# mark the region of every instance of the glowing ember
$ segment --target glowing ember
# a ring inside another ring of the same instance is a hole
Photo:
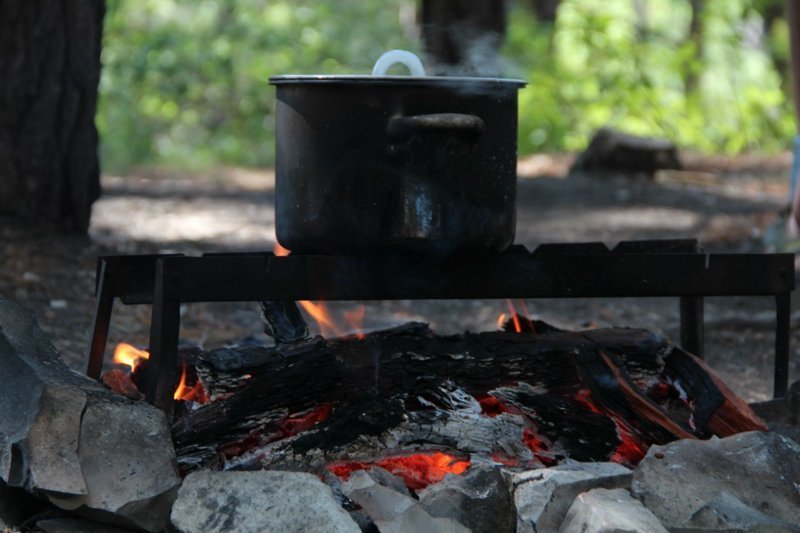
[[[591,397],[591,392],[587,389],[583,389],[577,393],[575,397],[578,402],[586,407],[592,412],[610,417],[615,424],[621,442],[612,456],[611,461],[626,465],[637,465],[646,454],[649,447],[640,437],[636,435],[630,425],[613,412],[606,412],[595,404]]]
[[[285,437],[289,437],[300,433],[323,421],[329,417],[332,411],[332,404],[326,404],[308,412],[291,415],[283,422],[282,429]]]
[[[145,350],[141,350],[127,343],[119,343],[115,349],[113,357],[113,363],[122,364],[129,366],[133,372],[141,360],[145,360],[149,359],[149,352]]]
[[[288,256],[291,252],[287,249],[282,246],[278,243],[276,242],[273,248],[273,254],[276,256]]]
[[[402,456],[392,456],[376,460],[372,462],[347,462],[330,464],[327,468],[339,477],[346,480],[354,471],[367,469],[373,466],[378,466],[400,477],[411,490],[419,490],[431,484],[439,482],[448,474],[460,475],[470,467],[470,461],[460,460],[453,456],[439,452],[423,453]]]
[[[497,323],[498,329],[503,329],[508,316],[506,313],[501,313],[498,317]]]
[[[481,407],[483,414],[491,418],[493,418],[504,412],[508,412],[509,410],[507,406],[494,396],[489,395],[484,397],[478,398],[478,401]]]

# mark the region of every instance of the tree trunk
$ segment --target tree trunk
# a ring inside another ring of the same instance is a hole
[[[437,74],[491,76],[499,75],[498,53],[505,32],[506,20],[505,4],[503,0],[422,0],[421,10],[422,32],[430,72]]]
[[[693,44],[694,52],[691,62],[687,67],[684,83],[685,95],[694,94],[698,88],[704,54],[703,41],[703,12],[705,8],[705,0],[690,0],[691,14],[690,22],[688,32],[688,39]]]
[[[94,122],[100,70],[100,56],[105,0],[44,1],[4,0],[0,5],[0,214],[36,222],[54,223],[67,232],[87,232],[92,204],[99,196],[98,136]]]
[[[556,21],[558,8],[562,0],[532,0],[530,3],[536,17],[539,21],[553,24]]]
[[[789,73],[789,64],[785,55],[776,53],[771,44],[773,37],[774,26],[778,20],[786,16],[786,9],[785,2],[775,1],[763,3],[755,3],[754,5],[762,9],[754,9],[762,18],[763,41],[767,44],[766,48],[773,66],[781,81],[781,87],[785,89],[788,94],[791,81]]]

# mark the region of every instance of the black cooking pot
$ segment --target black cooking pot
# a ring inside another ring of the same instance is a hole
[[[525,85],[524,81],[489,78],[464,78],[374,75],[370,76],[277,76],[269,79],[277,87],[276,132],[276,229],[279,244],[295,252],[323,254],[398,251],[447,254],[457,251],[500,251],[512,244],[515,230],[517,90]],[[379,73],[396,60],[383,57],[375,67]],[[404,56],[399,59],[414,71],[422,69]]]

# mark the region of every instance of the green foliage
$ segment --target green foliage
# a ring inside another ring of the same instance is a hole
[[[98,121],[104,167],[112,171],[153,163],[197,167],[219,164],[262,166],[273,164],[274,90],[266,81],[270,75],[293,73],[368,73],[381,51],[400,47],[420,53],[421,42],[406,18],[416,7],[415,0],[135,0],[108,0]],[[698,58],[696,45],[687,38],[690,15],[688,0],[640,0],[647,8],[644,19],[630,0],[563,0],[555,26],[536,21],[525,1],[510,2],[509,26],[504,48],[506,76],[527,78],[529,86],[520,93],[520,152],[581,149],[596,128],[609,125],[634,133],[667,137],[682,145],[708,151],[772,150],[786,147],[794,133],[793,116],[774,59],[786,56],[787,28],[778,21],[764,46],[756,46],[743,37],[759,24],[757,14],[767,0],[731,0],[707,3],[702,18],[702,55]],[[697,87],[686,89],[692,76],[698,80]]]
[[[133,165],[155,163],[200,167],[212,164],[270,165],[274,158],[274,89],[266,82],[271,75],[294,73],[368,73],[378,56],[387,49],[404,48],[419,51],[417,40],[406,35],[399,22],[400,7],[411,3],[394,0],[389,10],[383,2],[329,1],[206,0],[109,0],[103,52],[103,72],[98,120],[102,140],[101,153],[105,169],[120,170]]]
[[[520,154],[540,150],[575,150],[583,148],[592,132],[605,124],[633,133],[669,138],[680,145],[711,152],[771,151],[787,147],[795,131],[791,107],[768,53],[744,39],[745,31],[760,27],[749,1],[707,2],[701,21],[703,55],[698,58],[695,44],[688,39],[690,8],[686,0],[647,0],[646,20],[640,20],[630,0],[609,0],[601,4],[587,0],[563,0],[555,27],[537,23],[520,3],[513,8],[506,50],[509,56],[516,58],[531,86],[520,95]],[[693,73],[699,77],[698,88],[687,92],[687,81]]]

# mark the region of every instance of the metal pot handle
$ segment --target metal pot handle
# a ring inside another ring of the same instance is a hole
[[[392,50],[382,54],[376,62],[372,71],[372,76],[386,76],[388,69],[396,63],[400,63],[406,66],[409,70],[412,76],[426,76],[425,71],[422,63],[418,56],[408,51],[402,50]]]
[[[421,133],[435,131],[448,131],[466,139],[474,141],[479,137],[484,128],[484,122],[481,118],[474,115],[453,113],[441,113],[437,114],[427,114],[411,116],[401,116],[390,119],[387,126],[387,136],[396,141],[403,141]]]

